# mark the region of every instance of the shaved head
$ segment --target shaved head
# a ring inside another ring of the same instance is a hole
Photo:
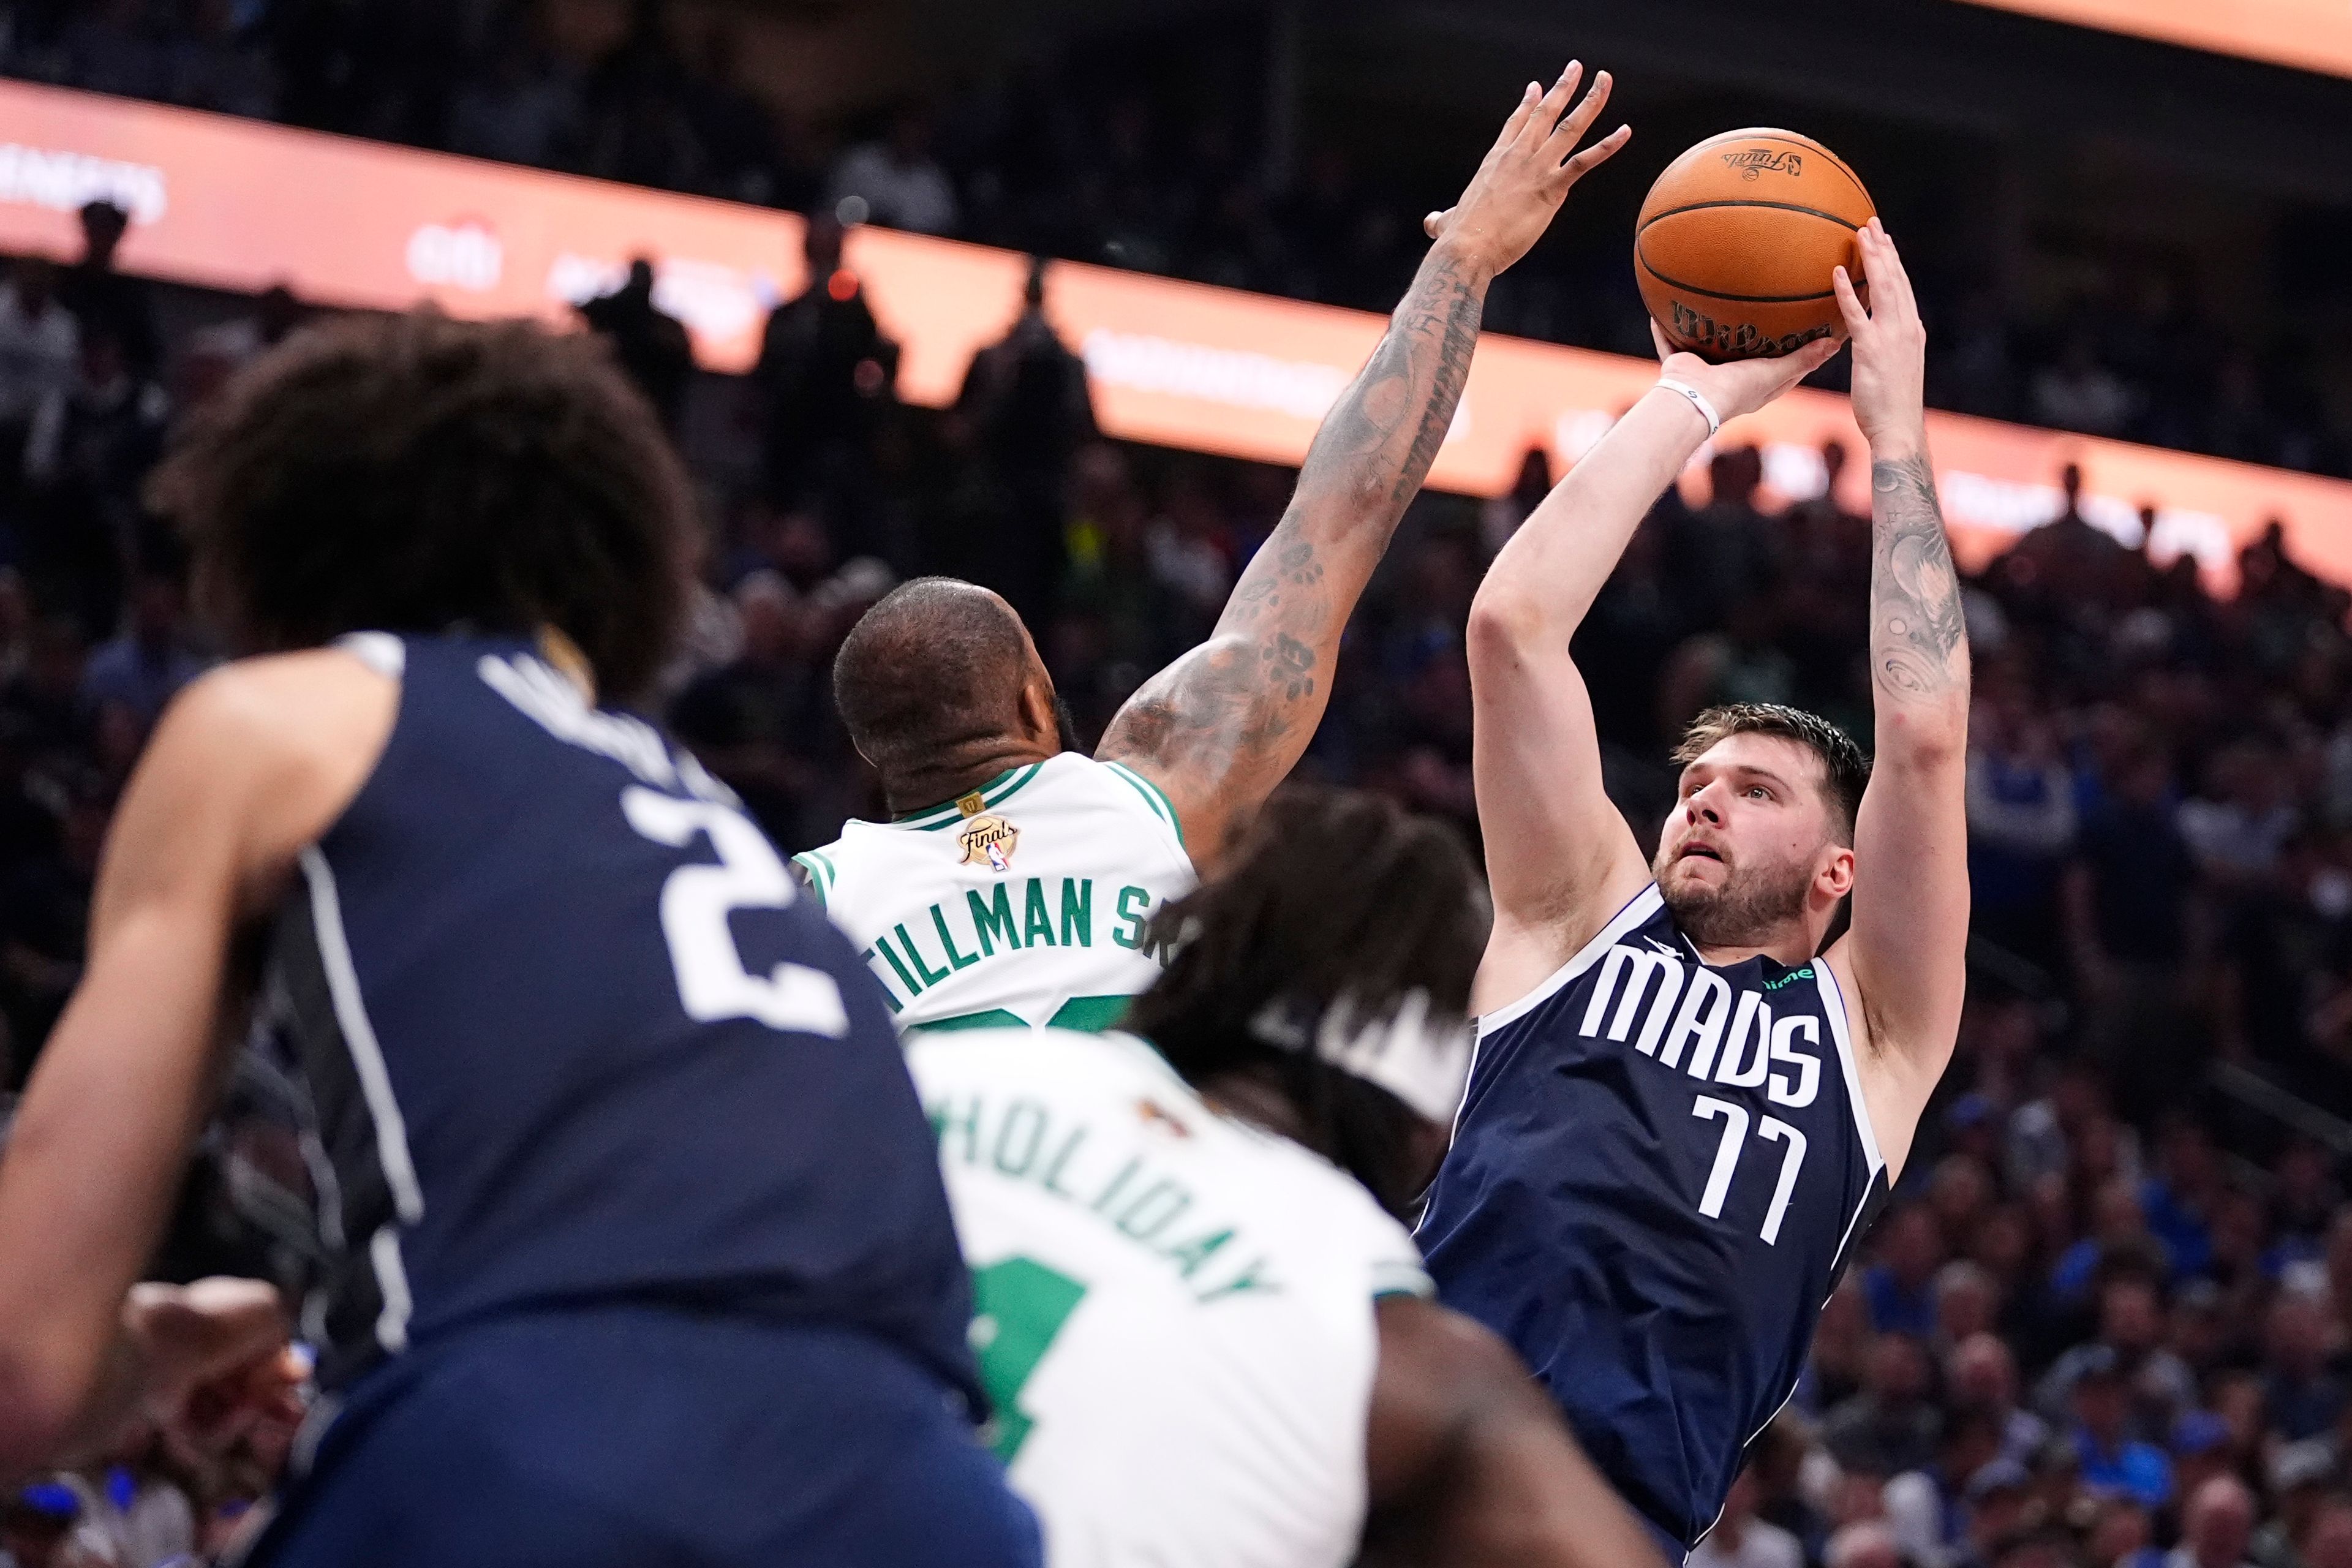
[[[951,577],[925,577],[908,581],[880,600],[853,626],[835,660],[834,679],[836,705],[854,744],[889,780],[942,765],[965,749],[1016,732],[1021,726],[1020,697],[1032,673],[1033,652],[1017,614],[998,595]]]

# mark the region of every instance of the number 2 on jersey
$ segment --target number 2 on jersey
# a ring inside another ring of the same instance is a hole
[[[1723,1120],[1725,1126],[1699,1205],[1699,1212],[1708,1218],[1720,1218],[1750,1125],[1750,1112],[1743,1106],[1714,1096],[1701,1095],[1696,1097],[1692,1115],[1704,1120]],[[1759,1234],[1766,1245],[1776,1245],[1807,1148],[1807,1139],[1800,1130],[1772,1116],[1764,1116],[1757,1126],[1758,1135],[1764,1140],[1786,1143],[1777,1184]]]
[[[784,909],[797,896],[790,874],[761,830],[737,812],[716,802],[681,799],[633,784],[621,795],[624,815],[635,831],[657,843],[683,848],[698,834],[708,836],[719,863],[690,863],[669,873],[659,899],[660,919],[686,1015],[699,1023],[748,1016],[773,1028],[842,1037],[849,1025],[837,984],[830,974],[805,965],[780,962],[767,976],[749,973],[728,923],[736,909]]]
[[[1013,1256],[973,1272],[974,1310],[971,1337],[984,1386],[994,1407],[992,1447],[1002,1463],[1011,1464],[1034,1425],[1034,1418],[1018,1407],[1020,1393],[1087,1289],[1084,1284],[1026,1257]]]

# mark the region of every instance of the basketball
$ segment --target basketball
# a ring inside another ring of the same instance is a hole
[[[1726,132],[1692,146],[1664,170],[1646,196],[1636,226],[1635,270],[1643,302],[1671,344],[1717,361],[1782,354],[1837,330],[1841,321],[1831,274],[1843,264],[1862,288],[1853,237],[1875,214],[1872,200],[1853,170],[1819,142],[1786,130],[1748,129]]]

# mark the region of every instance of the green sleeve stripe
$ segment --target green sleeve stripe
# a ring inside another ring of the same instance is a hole
[[[927,1031],[945,1032],[993,1027],[1025,1028],[1029,1026],[1025,1020],[1006,1010],[998,1008],[909,1024],[907,1027],[908,1032]]]
[[[1127,994],[1073,996],[1065,1001],[1049,1019],[1046,1026],[1085,1033],[1105,1033],[1118,1028],[1124,1019],[1133,998]]]
[[[1424,1270],[1401,1262],[1374,1264],[1373,1298],[1377,1300],[1391,1296],[1431,1297],[1435,1294],[1433,1283]]]
[[[1165,794],[1149,779],[1125,765],[1114,762],[1106,763],[1107,767],[1138,789],[1148,804],[1175,832],[1181,847],[1184,846],[1184,837],[1181,820]]]
[[[809,890],[814,895],[821,906],[826,904],[829,892],[824,867],[814,852],[805,852],[793,857],[793,861],[807,871]]]

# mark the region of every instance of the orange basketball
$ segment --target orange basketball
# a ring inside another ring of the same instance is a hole
[[[1717,361],[1782,354],[1837,330],[1841,320],[1832,288],[1832,268],[1843,264],[1861,287],[1853,234],[1875,214],[1872,200],[1851,168],[1819,142],[1790,132],[1749,128],[1723,133],[1687,149],[1661,173],[1640,210],[1634,264],[1643,300],[1672,344]]]

